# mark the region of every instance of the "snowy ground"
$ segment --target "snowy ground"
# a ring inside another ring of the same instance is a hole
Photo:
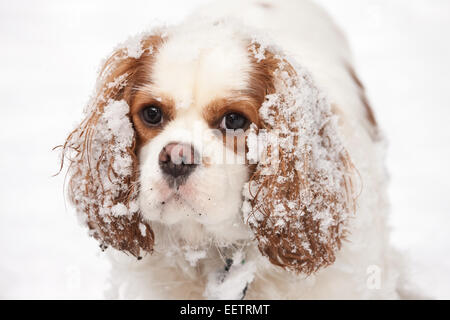
[[[81,111],[91,92],[99,62],[118,42],[158,21],[178,22],[197,5],[208,0],[124,1],[14,1],[0,0],[0,120],[0,178],[0,298],[101,298],[108,266],[96,244],[77,223],[71,208],[66,206],[62,192],[63,176],[51,177],[58,170],[58,153],[50,150],[61,143],[68,132],[81,117]],[[427,295],[438,298],[450,298],[450,169],[450,131],[447,124],[450,114],[450,41],[450,0],[319,0],[335,18],[349,36],[360,75],[364,81],[377,116],[390,142],[388,165],[392,177],[390,189],[392,212],[393,240],[397,247],[411,254],[413,277]]]

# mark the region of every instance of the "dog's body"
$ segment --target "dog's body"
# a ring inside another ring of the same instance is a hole
[[[163,97],[168,91],[174,103],[187,105],[177,109],[177,115],[158,136],[149,138],[142,134],[139,149],[140,190],[138,200],[142,214],[153,230],[155,238],[152,254],[145,254],[140,261],[116,251],[110,253],[112,262],[111,285],[108,296],[118,298],[182,299],[222,298],[271,299],[337,299],[398,298],[396,261],[388,244],[386,185],[387,177],[384,166],[384,143],[380,136],[376,122],[365,97],[364,89],[353,71],[351,56],[345,39],[327,15],[319,8],[307,1],[263,1],[224,1],[201,9],[180,26],[170,29],[167,41],[160,48],[152,66],[152,84],[147,86],[152,93]],[[243,24],[261,31],[289,56],[310,72],[315,83],[326,94],[332,110],[339,118],[338,127],[339,135],[357,173],[354,182],[355,211],[347,221],[348,234],[337,252],[335,261],[305,273],[290,271],[274,264],[275,259],[268,260],[242,216],[242,187],[250,176],[244,165],[198,167],[177,190],[183,200],[171,198],[172,191],[155,177],[159,174],[157,158],[159,152],[168,142],[179,141],[195,144],[192,140],[175,134],[176,127],[192,131],[202,125],[201,112],[193,112],[224,92],[241,92],[247,84],[246,72],[252,66],[243,53],[242,39],[235,37],[235,20],[242,20]],[[200,22],[205,15],[211,20],[231,17],[233,21],[216,27]],[[201,52],[193,67],[189,56]],[[140,130],[134,119],[134,127]]]

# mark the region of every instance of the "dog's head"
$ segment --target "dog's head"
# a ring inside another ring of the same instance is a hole
[[[94,235],[101,243],[139,256],[141,251],[151,252],[159,232],[152,232],[166,226],[176,234],[171,235],[190,245],[199,246],[212,241],[225,246],[237,241],[257,241],[260,251],[274,264],[299,272],[310,273],[333,262],[345,233],[345,222],[352,208],[351,162],[339,139],[336,121],[325,98],[306,71],[292,63],[276,48],[260,42],[235,27],[221,22],[205,26],[186,25],[147,34],[118,48],[105,63],[100,74],[95,94],[86,111],[86,119],[69,136],[64,146],[64,153],[71,163],[69,190],[72,201]]]

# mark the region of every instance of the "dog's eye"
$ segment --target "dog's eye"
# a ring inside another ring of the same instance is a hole
[[[248,123],[249,123],[248,119],[242,115],[238,113],[230,113],[226,115],[225,115],[222,120],[219,128],[233,130],[242,129],[246,129],[247,126],[248,128]]]
[[[159,124],[161,123],[163,118],[162,116],[162,112],[160,108],[152,105],[151,105],[142,109],[141,114],[142,119],[146,124],[150,126],[154,126]]]

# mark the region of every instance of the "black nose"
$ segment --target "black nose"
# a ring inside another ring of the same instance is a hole
[[[173,178],[177,178],[178,181],[183,182],[195,168],[197,166],[196,161],[196,154],[194,149],[192,145],[175,143],[170,143],[164,147],[161,151],[159,155],[159,165],[161,169],[168,177]]]

